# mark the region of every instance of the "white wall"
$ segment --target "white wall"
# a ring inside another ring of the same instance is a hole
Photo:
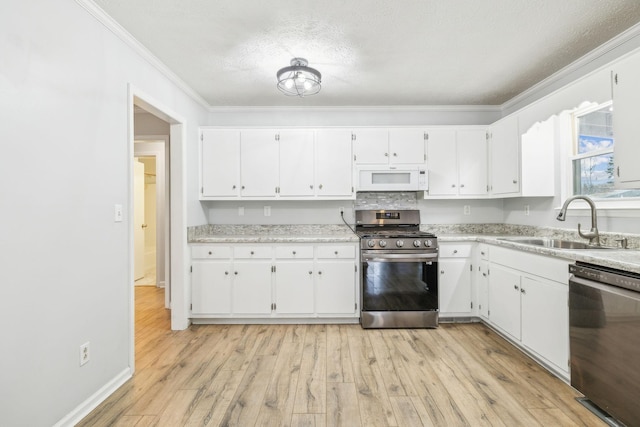
[[[197,148],[198,126],[206,122],[206,110],[180,90],[73,0],[3,0],[0,16],[0,114],[2,121],[0,128],[0,202],[2,210],[0,225],[1,282],[0,314],[3,327],[0,360],[0,426],[50,426],[67,416],[96,392],[129,370],[130,273],[129,232],[130,167],[128,86],[129,82],[185,118],[187,142]],[[206,221],[197,199],[197,176],[191,177],[188,199],[190,225]],[[79,345],[91,341],[91,361],[83,367],[79,367]],[[124,206],[125,222],[114,224],[114,203]],[[197,170],[197,149],[189,151],[189,168]]]

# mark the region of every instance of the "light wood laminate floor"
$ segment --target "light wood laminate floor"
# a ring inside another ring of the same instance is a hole
[[[83,420],[79,426],[368,426],[602,426],[606,425],[575,401],[576,391],[547,372],[488,328],[480,324],[443,324],[437,329],[363,330],[357,325],[209,325],[191,326],[187,331],[171,331],[168,311],[163,308],[163,292],[153,287],[136,287],[136,373],[131,379]]]

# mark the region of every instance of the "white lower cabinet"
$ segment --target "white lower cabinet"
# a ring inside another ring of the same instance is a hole
[[[473,243],[440,243],[438,264],[439,274],[438,289],[439,295],[440,315],[444,317],[471,316],[471,278],[472,270],[471,255]]]
[[[497,247],[492,247],[489,271],[489,323],[509,336],[517,343],[536,356],[561,376],[568,378],[569,343],[568,322],[568,261]]]
[[[253,245],[237,244],[233,245],[207,244],[192,245],[191,310],[193,319],[236,319],[319,318],[351,318],[356,322],[359,314],[356,303],[358,297],[357,252],[357,243],[343,244],[301,244],[281,245],[263,244]]]

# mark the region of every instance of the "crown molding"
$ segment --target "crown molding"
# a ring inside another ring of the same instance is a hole
[[[99,22],[127,45],[180,89],[187,95],[206,109],[210,108],[209,103],[196,92],[176,74],[172,71],[124,28],[95,3],[91,0],[75,0],[77,4],[83,8]]]
[[[579,73],[581,69],[586,67],[602,58],[608,54],[640,37],[640,23],[638,23],[614,37],[560,70],[500,105],[500,109],[504,111],[513,107],[532,98],[532,102],[554,92],[562,87],[554,88],[552,87],[574,73]],[[577,80],[586,76],[608,65],[612,61],[607,61],[576,79]],[[550,93],[544,91],[551,88],[553,88]],[[628,52],[621,56],[627,56]]]
[[[278,112],[286,113],[303,111],[308,112],[385,112],[393,111],[396,112],[428,112],[432,113],[437,112],[502,112],[501,106],[497,105],[418,105],[414,106],[410,105],[392,105],[388,106],[301,106],[297,107],[293,106],[209,106],[209,112],[214,113],[258,112],[267,112],[271,113]]]

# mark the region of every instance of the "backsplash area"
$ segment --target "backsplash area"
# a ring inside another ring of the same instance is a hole
[[[393,209],[394,210],[405,210],[418,209],[417,197],[416,192],[358,192],[356,196],[355,206],[355,210]]]

